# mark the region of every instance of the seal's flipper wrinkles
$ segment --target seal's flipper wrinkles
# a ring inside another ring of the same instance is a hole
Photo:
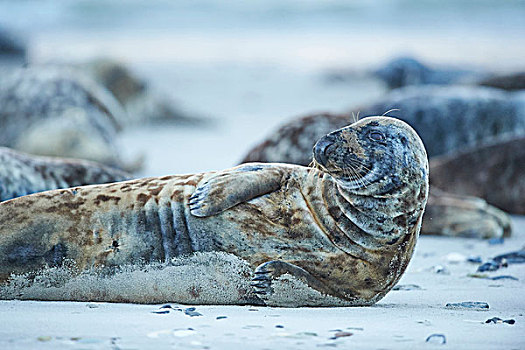
[[[248,201],[252,199],[278,190],[281,186],[283,175],[283,169],[271,165],[254,163],[244,165],[222,172],[218,173],[197,187],[190,199],[189,204],[191,214],[200,217],[212,216],[228,209],[240,203]]]
[[[307,271],[300,267],[280,260],[273,260],[259,265],[254,272],[255,275],[252,279],[251,285],[254,289],[254,291],[261,299],[265,300],[274,293],[272,286],[272,284],[276,279],[285,274],[288,274],[300,281],[304,282],[309,287],[323,294],[331,294],[332,291],[327,289],[325,285],[318,280]]]

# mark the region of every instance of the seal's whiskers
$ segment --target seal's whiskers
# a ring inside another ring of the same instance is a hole
[[[388,110],[381,115],[383,116],[387,116],[388,113],[395,111],[399,111],[401,110],[397,108],[393,108],[393,109]]]
[[[353,113],[355,112],[351,112],[352,119],[352,123],[355,123],[359,121],[359,117],[360,111],[357,111],[357,114]]]

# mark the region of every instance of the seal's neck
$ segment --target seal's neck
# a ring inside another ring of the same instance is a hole
[[[366,255],[366,250],[373,250],[384,249],[385,245],[394,245],[416,225],[422,214],[426,199],[426,184],[397,187],[388,187],[394,182],[385,182],[373,185],[384,189],[378,192],[368,191],[364,188],[360,189],[348,189],[329,174],[324,172],[319,172],[314,178],[315,191],[318,202],[322,201],[323,206],[313,206],[317,211],[325,230],[334,240],[339,242],[337,245],[353,252],[355,256]]]

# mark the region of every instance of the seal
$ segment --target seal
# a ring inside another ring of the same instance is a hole
[[[352,115],[383,115],[386,111],[399,110],[395,117],[403,120],[415,129],[422,139],[430,158],[441,155],[458,152],[468,147],[477,147],[506,134],[525,135],[525,93],[511,93],[493,88],[469,86],[419,86],[398,89],[367,105],[356,109],[352,112],[339,114],[321,113],[295,119],[283,125],[273,134],[249,151],[242,162],[257,161],[279,162],[288,161],[298,164],[308,164],[311,159],[310,148],[322,135],[347,125],[352,119]]]
[[[399,118],[411,125],[422,138],[430,157],[430,192],[437,191],[427,205],[429,215],[425,215],[421,234],[437,234],[451,236],[471,235],[478,230],[478,237],[498,237],[507,230],[505,214],[492,205],[518,215],[524,212],[525,200],[522,195],[524,174],[522,143],[525,136],[525,92],[511,93],[490,88],[472,87],[446,87],[422,86],[417,88],[400,89],[361,109],[363,115],[382,113],[393,108],[399,108]],[[306,165],[311,161],[310,148],[322,134],[338,128],[352,120],[354,113],[342,114],[320,113],[294,119],[283,125],[247,153],[242,162],[282,162]],[[481,215],[492,222],[483,229],[476,223]],[[467,196],[463,199],[456,196],[453,201],[448,200],[450,194],[445,194],[439,189]],[[492,234],[487,233],[487,228],[493,228]],[[473,201],[470,196],[482,197]],[[448,197],[437,200],[442,194]],[[429,209],[440,203],[434,210]],[[437,213],[432,218],[429,213]],[[444,204],[452,206],[447,209]]]
[[[254,271],[253,289],[263,300],[275,296],[274,283],[281,276],[290,275],[325,296],[339,298],[353,305],[370,305],[382,298],[398,281],[408,264],[418,237],[428,193],[428,159],[423,144],[413,129],[401,120],[385,117],[369,117],[322,137],[314,147],[314,168],[295,165],[251,163],[222,171],[144,179],[50,191],[26,196],[0,203],[0,280],[5,281],[9,275],[31,272],[46,266],[56,266],[71,260],[82,270],[95,266],[116,266],[136,262],[168,261],[172,258],[197,252],[225,252],[244,259]]]
[[[328,82],[335,82],[339,83],[354,82],[358,79],[373,79],[377,80],[388,89],[395,89],[408,86],[476,84],[480,80],[491,76],[490,72],[485,70],[434,64],[423,62],[414,57],[407,56],[403,57],[397,57],[385,62],[374,69],[369,69],[362,73],[357,72],[353,69],[338,69],[328,73],[326,77]]]
[[[144,81],[123,63],[115,60],[104,58],[99,58],[71,66],[90,76],[95,81],[111,92],[124,108],[127,113],[118,115],[126,118],[123,120],[119,120],[120,126],[125,127],[147,123],[164,123],[168,122],[180,125],[191,125],[202,124],[205,120],[204,118],[191,115],[176,106],[176,102],[170,98],[152,88],[148,82]]]
[[[128,180],[132,178],[132,176],[120,170],[112,168],[93,162],[82,160],[39,156],[35,156],[20,152],[4,147],[0,147],[0,202],[20,196],[43,191],[84,185],[105,183]]]
[[[112,95],[87,77],[73,70],[56,67],[35,66],[15,70],[3,77],[0,86],[0,145],[8,147],[32,154],[85,159],[96,161],[113,167],[126,168],[119,150],[114,141],[119,128],[118,121],[125,118],[119,115],[125,113]]]
[[[399,109],[399,118],[411,125],[422,138],[430,158],[441,155],[457,152],[469,147],[477,147],[493,140],[505,134],[525,135],[525,94],[508,92],[494,88],[471,86],[421,86],[417,87],[408,87],[392,91],[388,96],[360,110],[362,115],[376,115],[392,109]]]
[[[525,166],[525,135],[519,136],[504,136],[480,146],[471,148],[466,148],[456,153],[432,158],[430,162],[430,180],[432,187],[436,186],[445,191],[461,195],[466,195],[484,198],[488,202],[510,213],[525,215]]]
[[[472,82],[487,76],[488,72],[477,71],[452,67],[429,66],[412,57],[398,57],[387,62],[382,66],[373,71],[372,75],[382,80],[389,88],[393,89],[411,85],[424,85],[428,84],[439,85],[448,85],[466,83]]]

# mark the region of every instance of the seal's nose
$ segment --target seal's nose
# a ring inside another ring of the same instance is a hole
[[[326,166],[328,157],[327,152],[328,147],[334,144],[335,140],[334,136],[330,134],[328,134],[319,140],[315,145],[313,149],[313,152],[315,160],[319,163]]]

